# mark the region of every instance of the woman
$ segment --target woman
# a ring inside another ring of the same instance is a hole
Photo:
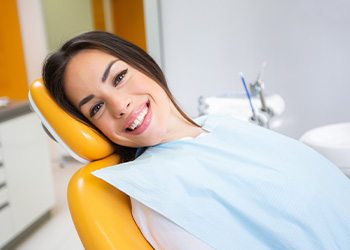
[[[217,116],[204,117],[193,121],[179,108],[169,90],[162,72],[155,62],[141,49],[111,34],[103,32],[88,32],[71,39],[46,60],[43,71],[44,82],[56,101],[65,109],[79,119],[100,131],[117,145],[124,163],[97,171],[93,173],[131,196],[134,218],[147,240],[157,249],[345,249],[350,246],[350,182],[334,165],[309,148],[296,141],[263,128],[227,117]]]

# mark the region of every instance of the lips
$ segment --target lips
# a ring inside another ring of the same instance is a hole
[[[140,113],[131,125],[131,126],[127,128],[128,131],[132,131],[134,130],[141,125],[145,117],[145,116],[148,112],[148,107],[146,106]]]
[[[140,134],[146,130],[149,125],[151,121],[152,114],[150,105],[150,101],[148,101],[142,105],[133,112],[128,118],[125,126],[124,129],[127,133],[136,135]]]

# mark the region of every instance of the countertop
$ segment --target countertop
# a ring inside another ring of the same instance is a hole
[[[10,101],[8,105],[0,107],[0,122],[3,122],[17,117],[28,113],[32,112],[28,101]]]

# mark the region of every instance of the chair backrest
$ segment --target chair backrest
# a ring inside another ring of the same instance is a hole
[[[53,99],[43,83],[40,79],[33,82],[30,87],[29,94],[29,99],[32,107],[37,114],[46,128],[53,137],[59,143],[76,159],[82,162],[91,162],[78,170],[71,179],[68,188],[68,202],[71,215],[77,231],[85,249],[101,249],[105,250],[114,249],[152,249],[141,233],[132,217],[130,199],[129,197],[114,187],[92,175],[92,171],[119,163],[119,156],[113,153],[114,148],[106,138],[90,127],[77,120],[63,110]]]

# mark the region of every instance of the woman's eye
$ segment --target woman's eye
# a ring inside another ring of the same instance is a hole
[[[92,117],[102,108],[103,104],[104,103],[99,103],[91,107],[89,114],[91,118]]]
[[[122,81],[127,73],[128,70],[126,69],[122,71],[118,74],[117,74],[115,78],[114,77],[113,85],[116,86]]]

